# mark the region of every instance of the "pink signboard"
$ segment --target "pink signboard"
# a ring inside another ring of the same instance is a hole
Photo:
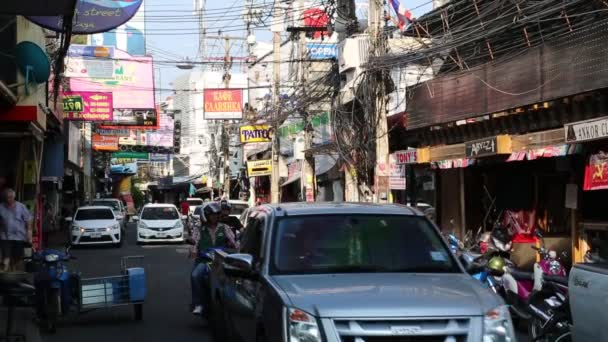
[[[94,92],[73,92],[71,91],[62,93],[64,119],[78,121],[111,121],[113,116],[113,107],[112,109],[113,98],[112,93]]]
[[[112,78],[70,77],[70,90],[75,91],[113,92],[113,109],[146,109],[155,110],[153,66],[153,58],[149,56],[141,56],[134,57],[123,51],[116,49],[114,52],[114,64]]]

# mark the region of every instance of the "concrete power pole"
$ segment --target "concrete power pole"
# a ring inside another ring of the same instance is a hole
[[[230,175],[230,162],[229,149],[230,141],[229,130],[226,124],[226,121],[224,120],[221,125],[222,135],[221,133],[222,141],[222,146],[224,162],[224,177],[223,181],[224,189],[224,195],[230,198]],[[225,40],[225,58],[224,67],[225,71],[223,79],[225,88],[229,88],[230,78],[230,69],[232,65],[231,61],[230,50],[230,37],[226,35]]]
[[[279,6],[275,6],[273,19],[274,25],[272,26],[273,36],[273,94],[272,103],[274,107],[272,113],[273,117],[271,121],[274,126],[278,126],[279,119],[281,110],[280,105],[280,66],[281,54],[280,50],[281,46],[281,38],[280,34],[282,29],[281,20],[281,10]],[[278,127],[273,127],[275,131],[272,141],[272,163],[271,186],[271,203],[279,203],[280,196],[279,181],[280,176],[279,167],[279,159],[280,151],[278,131]]]
[[[312,146],[313,130],[311,125],[310,114],[307,107],[301,108],[304,118],[304,142],[305,158],[302,166],[301,175],[301,190],[306,202],[314,202],[316,197],[315,161],[314,156],[310,151]],[[306,76],[307,70],[306,60],[307,56],[306,49],[306,32],[304,29],[306,25],[304,13],[305,7],[304,0],[298,0],[299,7],[300,23],[302,27],[299,33],[299,63],[300,83],[302,100],[306,102]]]
[[[385,83],[382,82],[376,85],[375,99],[376,103],[376,114],[378,118],[378,123],[376,129],[376,155],[375,180],[376,190],[374,196],[375,203],[384,203],[388,202],[389,190],[388,185],[389,157],[388,129],[386,107],[386,92]],[[382,31],[383,20],[383,2],[380,0],[370,0],[369,7],[369,14],[368,18],[369,24],[370,56],[379,56],[384,54],[386,50],[386,37]],[[384,72],[381,70],[373,72]]]

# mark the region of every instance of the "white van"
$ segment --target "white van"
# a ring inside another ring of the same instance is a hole
[[[138,221],[137,228],[137,244],[153,242],[173,242],[184,243],[184,233],[185,229],[183,220],[186,218],[180,214],[176,206],[171,204],[147,204],[142,209],[139,216],[134,216],[133,219]]]

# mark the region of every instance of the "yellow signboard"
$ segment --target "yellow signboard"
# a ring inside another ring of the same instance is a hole
[[[243,143],[268,142],[272,140],[273,131],[270,125],[251,125],[247,126],[240,126],[240,142]]]
[[[272,171],[272,162],[269,158],[268,160],[263,160],[247,161],[247,168],[249,177],[262,176],[271,175]]]

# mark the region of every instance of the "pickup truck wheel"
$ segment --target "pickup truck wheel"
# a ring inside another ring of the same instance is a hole
[[[234,331],[235,327],[229,315],[226,311],[223,311],[223,318],[224,316],[223,323],[224,323],[221,327],[223,331],[225,337],[223,341],[230,342],[237,342],[236,335],[235,337]]]
[[[217,305],[213,305],[212,309],[208,316],[208,322],[214,341],[226,341],[226,326],[223,321],[224,319],[223,314],[221,310]]]

